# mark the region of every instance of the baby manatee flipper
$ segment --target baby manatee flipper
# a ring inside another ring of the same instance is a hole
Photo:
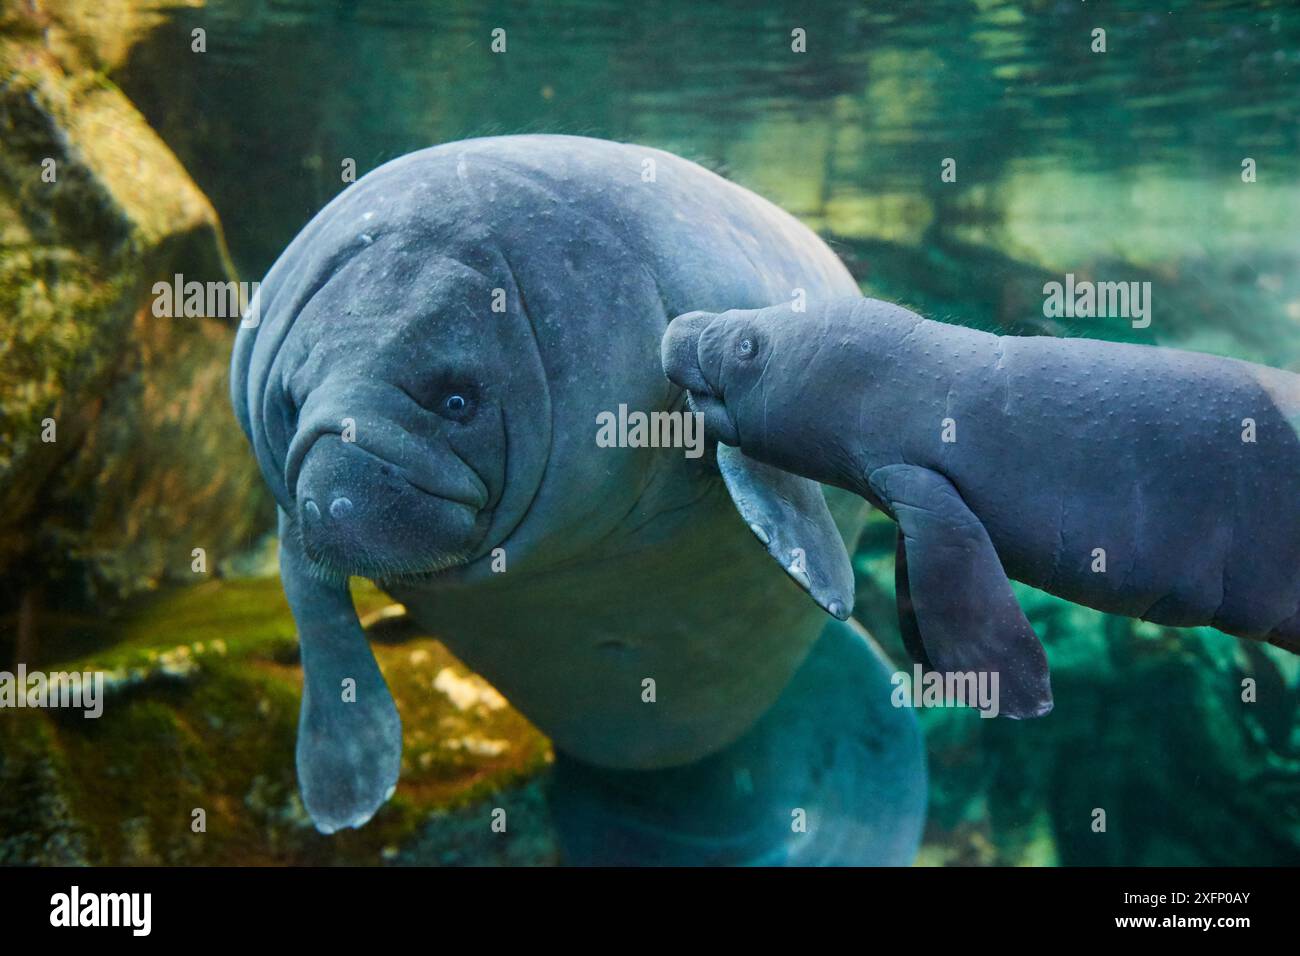
[[[897,532],[895,574],[895,586],[898,618],[902,643],[913,660],[922,665],[925,670],[930,671],[936,669],[926,653],[922,642],[910,591],[907,567],[907,557],[904,534],[901,529]]]
[[[750,528],[787,573],[825,610],[837,619],[846,620],[851,613],[854,602],[854,577],[850,558],[825,501],[821,488],[817,483],[751,459],[732,446],[718,444],[717,462],[733,502]]]
[[[399,775],[403,733],[397,709],[358,621],[345,579],[334,583],[313,574],[302,550],[297,530],[282,510],[279,521],[281,578],[298,629],[304,680],[296,753],[297,770],[303,801],[317,828],[324,833],[365,824],[393,792]]]
[[[988,533],[946,477],[934,471],[913,465],[890,465],[877,470],[870,475],[870,485],[895,515],[904,539],[905,563],[899,589],[900,621],[906,642],[910,608],[929,666],[940,672],[997,672],[999,681],[999,712],[1014,718],[1040,717],[1053,707],[1046,654],[1015,598]]]

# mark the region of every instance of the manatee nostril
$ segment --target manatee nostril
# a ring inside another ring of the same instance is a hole
[[[313,519],[320,519],[320,512],[318,507],[314,501],[310,499],[305,499],[303,507],[307,515]]]
[[[331,516],[337,520],[345,518],[352,510],[353,506],[351,501],[346,497],[340,497],[333,500],[329,508]]]

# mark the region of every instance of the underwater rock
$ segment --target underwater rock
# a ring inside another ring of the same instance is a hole
[[[93,835],[77,818],[70,804],[67,788],[70,767],[58,750],[53,726],[39,713],[25,712],[20,715],[8,714],[0,726],[0,866],[21,865],[79,866],[87,864],[93,854]]]
[[[275,580],[210,583],[144,597],[128,605],[105,648],[83,659],[58,664],[60,670],[103,670],[120,677],[107,690],[102,717],[87,720],[70,712],[29,710],[5,712],[0,720],[0,865],[357,864],[472,861],[554,862],[555,839],[539,798],[530,794],[550,763],[549,743],[515,709],[494,705],[498,692],[469,672],[440,644],[424,636],[399,647],[380,647],[376,656],[404,713],[413,715],[413,731],[407,735],[402,782],[393,800],[367,829],[328,839],[316,832],[298,796],[292,757],[301,683],[292,622]],[[509,811],[508,834],[491,830],[491,812],[498,806]],[[434,682],[475,696],[461,709]],[[369,588],[359,590],[360,605],[381,607],[385,598]],[[198,809],[203,810],[203,831],[193,829]]]
[[[148,304],[153,281],[178,273],[213,282],[233,277],[216,213],[189,175],[122,93],[103,77],[158,14],[129,3],[107,18],[92,3],[10,8],[0,21],[0,313],[0,576],[0,606],[20,601],[33,613],[40,609],[39,584],[62,589],[61,605],[83,594],[112,595],[150,585],[165,575],[191,575],[196,548],[203,548],[208,571],[239,548],[268,515],[222,399],[224,377],[221,361],[233,332],[229,320],[154,318]],[[21,654],[31,657],[30,635],[24,635]]]
[[[386,862],[399,866],[528,866],[557,865],[561,859],[559,845],[552,827],[542,781],[534,780],[526,784],[504,788],[474,805],[433,813],[404,847],[389,847],[384,856]],[[493,830],[488,824],[494,811],[505,810],[505,829]]]

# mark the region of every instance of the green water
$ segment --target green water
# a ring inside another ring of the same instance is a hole
[[[1300,370],[1300,13],[1294,4],[951,0],[922,3],[666,3],[551,2],[523,9],[504,3],[215,1],[200,9],[169,10],[107,78],[126,93],[212,201],[243,279],[258,279],[303,224],[343,187],[341,163],[354,159],[358,175],[413,149],[472,136],[522,132],[565,132],[647,143],[703,163],[793,211],[825,236],[869,293],[901,301],[935,318],[1005,330],[1141,340],[1233,355]],[[1019,587],[1018,592],[1051,657],[1057,709],[1048,721],[982,721],[965,712],[923,713],[933,780],[923,863],[1213,864],[1300,862],[1300,708],[1296,659],[1206,630],[1178,631],[1104,616]],[[1135,330],[1126,319],[1057,321],[1043,316],[1043,283],[1064,277],[1152,282],[1152,325]],[[870,526],[858,551],[859,616],[892,652],[899,653],[892,589],[893,528],[882,519]],[[277,604],[274,618],[230,639],[232,656],[249,654],[280,724],[292,724],[293,688],[278,656],[287,622]],[[185,615],[138,614],[119,630],[134,653],[191,641],[183,622],[227,611],[231,592],[195,591],[177,604]],[[219,858],[178,844],[170,860],[319,859],[377,862],[379,849],[275,849],[270,823]],[[134,704],[174,735],[213,713],[155,714],[147,697]],[[279,808],[292,789],[290,762],[266,757]],[[137,861],[149,856],[91,848],[88,859]],[[149,824],[160,847],[170,839],[162,810]],[[206,30],[207,53],[189,49],[196,28]],[[506,30],[506,52],[490,51],[495,28]],[[806,53],[791,50],[794,29],[806,31]],[[230,784],[231,801],[248,800],[243,779]],[[1106,30],[1106,52],[1093,52],[1093,29]],[[955,159],[956,181],[942,180],[944,160]],[[1242,681],[1252,681],[1258,697],[1243,704]],[[1244,159],[1254,160],[1255,182],[1242,181]],[[1107,831],[1094,830],[1096,809],[1107,810]]]
[[[302,224],[341,188],[340,162],[352,157],[360,173],[415,148],[472,136],[527,131],[567,132],[647,143],[696,159],[783,205],[833,239],[869,291],[910,302],[950,321],[1041,326],[1041,271],[1156,281],[1152,338],[1289,365],[1300,359],[1300,233],[1300,12],[1286,2],[1252,9],[1237,3],[992,2],[752,4],[558,2],[519,10],[497,3],[405,3],[224,3],[179,15],[138,50],[117,78],[219,207],[234,256],[245,274],[258,277]],[[197,25],[209,30],[207,54],[188,53],[189,33]],[[1099,323],[1082,333],[1115,337],[1131,333]],[[492,30],[505,29],[506,52],[491,53]],[[941,182],[941,162],[956,160],[956,182]],[[1244,158],[1256,161],[1256,182],[1241,182]],[[805,30],[806,53],[791,52],[794,29]],[[1106,53],[1092,52],[1097,27],[1106,30]]]
[[[958,320],[1024,321],[1022,296],[994,297],[1023,278],[1017,264],[1080,273],[1115,263],[1156,271],[1188,295],[1220,300],[1226,315],[1206,316],[1201,329],[1167,302],[1155,336],[1204,339],[1280,362],[1294,360],[1300,293],[1295,277],[1300,161],[1300,13],[1288,3],[1250,10],[1239,4],[1052,3],[819,4],[809,13],[799,4],[551,3],[518,12],[499,4],[224,4],[179,16],[130,59],[119,80],[217,204],[237,262],[258,277],[305,220],[341,188],[340,157],[353,157],[361,172],[418,147],[474,136],[543,129],[654,144],[719,169],[843,241],[863,277],[893,289],[901,251],[924,257],[953,244],[976,272],[974,294],[925,288],[923,267],[905,281],[919,300],[939,294]],[[188,32],[201,24],[210,34],[207,54],[187,52]],[[506,53],[490,53],[491,30],[506,29]],[[940,182],[941,162],[957,160],[957,182]],[[1241,182],[1244,157],[1256,160],[1257,182]],[[1106,53],[1092,53],[1094,27],[1106,29]],[[806,53],[791,50],[793,29],[806,30]]]

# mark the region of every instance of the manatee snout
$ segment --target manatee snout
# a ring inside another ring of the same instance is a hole
[[[725,317],[712,313],[697,311],[680,315],[670,322],[661,341],[661,361],[665,374],[672,382],[685,390],[691,410],[703,415],[706,435],[711,439],[735,446],[740,444],[736,427],[724,403],[719,376],[721,366],[719,350],[710,348],[711,340],[725,330]]]
[[[698,348],[702,333],[717,316],[711,313],[696,311],[679,316],[670,322],[661,342],[661,359],[664,371],[669,379],[692,394],[706,394],[712,392],[712,387],[706,379],[700,366]]]
[[[295,494],[299,526],[306,555],[319,566],[337,573],[381,578],[432,573],[463,562],[479,538],[478,516],[483,496],[473,485],[458,489],[440,488],[438,493],[412,482],[410,471],[335,433],[320,436],[306,453],[297,477]]]

